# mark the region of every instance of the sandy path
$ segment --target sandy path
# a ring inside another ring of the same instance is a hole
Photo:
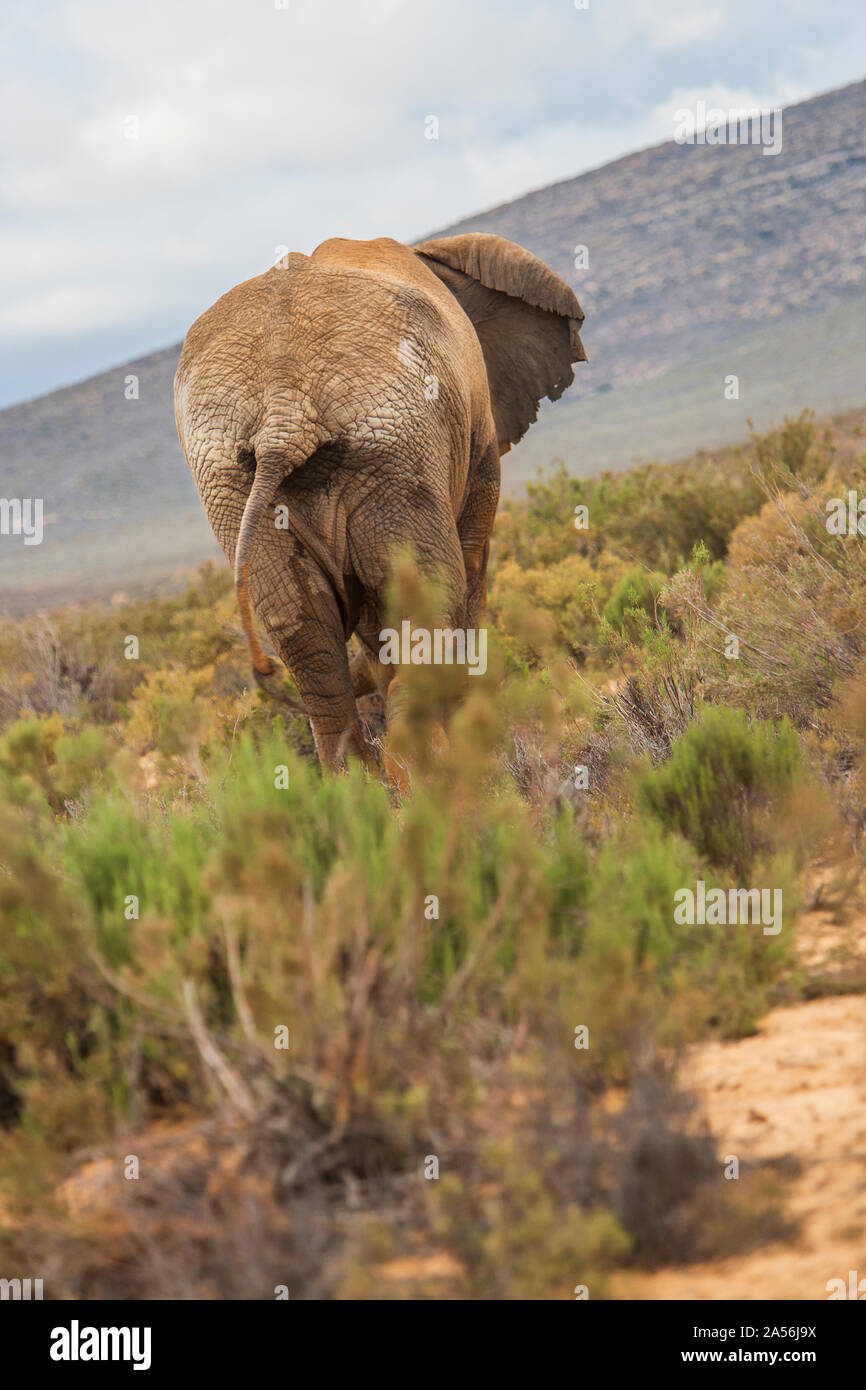
[[[784,1180],[785,1211],[799,1226],[793,1242],[765,1245],[749,1254],[643,1275],[619,1276],[612,1287],[613,1296],[655,1299],[753,1299],[820,1300],[828,1298],[827,1281],[858,1272],[866,1299],[866,996],[848,993],[774,1010],[763,1019],[755,1036],[727,1043],[712,1042],[695,1047],[683,1064],[682,1079],[696,1094],[716,1138],[719,1157],[735,1153],[741,1161],[793,1158],[800,1166],[799,1174]],[[814,912],[805,917],[798,932],[798,956],[810,979],[849,980],[862,966],[866,937],[866,917],[840,928],[825,914]],[[748,1184],[748,1172],[738,1180]]]

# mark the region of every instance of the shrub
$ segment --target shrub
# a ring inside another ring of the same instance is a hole
[[[745,450],[588,481],[556,473],[503,513],[494,549],[488,674],[462,683],[456,670],[409,667],[386,739],[408,782],[399,799],[361,770],[326,778],[315,763],[307,724],[252,690],[228,572],[204,571],[184,595],[53,617],[49,626],[0,629],[0,1189],[12,1215],[0,1240],[9,1263],[51,1257],[54,1291],[69,1296],[270,1296],[274,1282],[293,1282],[311,1296],[571,1297],[576,1282],[604,1297],[613,1269],[740,1248],[745,1222],[674,1079],[680,1047],[701,1037],[749,1032],[772,1001],[796,993],[791,941],[800,867],[827,831],[807,759],[831,736],[848,758],[847,796],[858,802],[864,720],[835,710],[836,689],[861,662],[861,542],[827,537],[814,480],[840,488],[860,467],[799,420]],[[760,872],[785,888],[785,930],[771,938],[752,927],[680,927],[673,916],[677,889]],[[405,556],[394,569],[393,610],[434,614],[435,600]],[[157,1176],[152,1184],[124,1184],[118,1158],[135,1144]],[[60,1185],[74,1163],[90,1217],[71,1220]],[[82,1146],[103,1148],[101,1198],[89,1190]],[[741,638],[741,661],[726,661],[719,637],[733,627]],[[590,532],[574,531],[574,506],[590,506]],[[425,1154],[442,1163],[440,1182],[423,1181]],[[140,637],[140,661],[122,659],[127,633]],[[436,738],[442,711],[449,710],[447,747]]]
[[[705,707],[694,724],[675,742],[668,761],[647,773],[638,789],[637,804],[667,829],[677,831],[690,841],[710,865],[733,872],[745,884],[757,855],[768,848],[768,817],[796,788],[803,776],[803,760],[795,732],[785,721],[777,728],[764,723],[750,724],[745,714],[734,709]]]

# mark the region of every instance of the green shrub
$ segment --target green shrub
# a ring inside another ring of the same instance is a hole
[[[640,617],[651,618],[655,615],[657,599],[663,582],[663,577],[647,571],[639,566],[633,566],[621,577],[602,611],[602,620],[621,633],[629,632],[634,637],[641,631]]]
[[[637,805],[667,829],[682,833],[710,865],[736,873],[745,884],[757,854],[769,847],[766,822],[769,813],[796,789],[805,772],[797,735],[786,721],[777,727],[762,723],[751,724],[743,712],[723,707],[704,708],[696,722],[674,743],[669,760],[646,774],[637,791]]]
[[[693,1133],[674,1075],[680,1046],[713,1035],[737,1037],[799,986],[791,956],[801,868],[828,831],[806,759],[838,684],[861,660],[862,544],[828,538],[809,482],[828,470],[828,487],[848,481],[803,419],[744,450],[587,481],[556,473],[504,511],[493,549],[489,672],[458,687],[454,671],[410,667],[386,737],[409,782],[399,801],[372,775],[322,776],[306,724],[252,689],[228,571],[205,570],[185,595],[0,628],[0,1188],[13,1216],[0,1238],[9,1265],[49,1255],[65,1296],[157,1297],[169,1288],[231,1297],[290,1278],[315,1296],[383,1296],[383,1261],[390,1288],[466,1297],[569,1297],[579,1282],[603,1297],[612,1269],[710,1255],[721,1231],[743,1235],[705,1135]],[[83,1148],[127,1146],[153,1153],[159,1186],[124,1195],[124,1221],[83,1234],[57,1197],[60,1180]],[[784,931],[677,924],[673,906],[682,887],[745,885],[754,873],[785,889]],[[433,611],[414,564],[395,568],[396,611]],[[739,663],[720,654],[720,634],[735,628],[742,639]],[[442,1181],[425,1183],[419,1155],[441,1155]],[[418,1279],[398,1272],[408,1248],[419,1250]],[[590,507],[590,531],[575,531],[574,506]],[[139,661],[123,659],[128,633],[139,636]],[[448,747],[433,737],[448,706]],[[189,1126],[189,1142],[172,1147],[176,1125]]]

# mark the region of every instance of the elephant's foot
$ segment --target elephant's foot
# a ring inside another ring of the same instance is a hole
[[[352,726],[346,728],[339,734],[324,731],[315,719],[311,719],[313,735],[320,762],[332,772],[345,772],[351,762],[360,762],[368,771],[381,778],[382,772],[375,748],[367,742],[357,722]]]

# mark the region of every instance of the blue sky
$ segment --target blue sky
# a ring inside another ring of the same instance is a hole
[[[179,339],[193,319],[231,285],[267,268],[279,246],[308,252],[329,235],[418,237],[449,222],[673,136],[674,112],[702,100],[719,107],[786,105],[866,76],[866,12],[860,0],[590,0],[583,11],[571,0],[284,0],[216,0],[67,0],[3,0],[0,41],[0,405],[32,397]],[[438,117],[438,140],[426,139],[427,117]]]

